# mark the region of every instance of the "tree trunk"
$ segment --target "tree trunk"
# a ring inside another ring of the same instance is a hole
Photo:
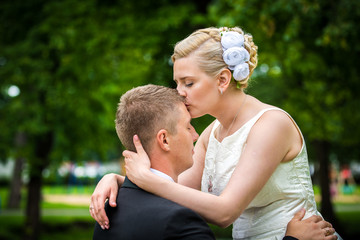
[[[337,232],[341,232],[341,230],[336,217],[333,207],[330,194],[330,189],[329,168],[329,164],[330,146],[329,142],[325,141],[319,141],[314,142],[315,147],[316,157],[319,162],[320,167],[319,168],[319,178],[321,193],[321,207],[320,211],[325,220],[331,223]]]
[[[20,208],[21,194],[22,181],[21,176],[24,163],[24,159],[21,156],[16,158],[15,163],[12,179],[10,186],[10,192],[8,200],[8,208],[12,209],[16,209]],[[26,143],[26,137],[24,133],[22,132],[18,132],[15,137],[15,148],[18,150],[24,147]]]
[[[45,134],[37,137],[36,140],[35,158],[29,161],[29,176],[28,191],[26,211],[25,228],[25,234],[24,239],[29,240],[37,240],[39,237],[41,229],[41,222],[40,205],[42,198],[41,194],[42,184],[42,173],[45,168],[49,165],[49,156],[52,148],[53,142],[53,133],[49,132]]]
[[[10,186],[10,193],[8,199],[8,208],[13,209],[18,209],[20,208],[21,196],[21,192],[22,182],[21,175],[24,163],[24,159],[22,158],[18,158],[15,160],[15,164],[13,172],[12,180]]]
[[[25,237],[24,239],[33,240],[37,240],[39,237],[41,225],[40,216],[41,191],[42,181],[42,177],[40,176],[31,176],[28,185],[28,187],[27,206],[26,206]]]

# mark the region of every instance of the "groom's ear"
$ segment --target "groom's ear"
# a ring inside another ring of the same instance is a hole
[[[162,130],[159,130],[156,136],[156,141],[160,148],[165,151],[169,151],[170,149],[170,144],[169,146],[170,139],[170,135],[168,131],[164,129],[160,129]]]

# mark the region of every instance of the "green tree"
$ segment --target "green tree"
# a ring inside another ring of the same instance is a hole
[[[121,94],[132,87],[149,83],[168,85],[172,77],[169,61],[173,45],[179,38],[178,35],[186,33],[191,24],[189,18],[194,16],[194,21],[201,21],[201,13],[197,15],[198,7],[189,1],[182,3],[176,1],[170,4],[166,0],[154,2],[142,1],[132,2],[123,0],[115,1],[48,1],[44,0],[22,1],[14,0],[0,2],[0,18],[3,23],[0,29],[0,112],[1,118],[0,125],[4,131],[0,131],[0,139],[4,139],[0,145],[1,158],[6,159],[11,156],[20,156],[26,159],[29,175],[25,235],[25,239],[37,239],[40,231],[40,211],[42,176],[43,170],[51,164],[57,163],[65,159],[76,160],[85,160],[92,159],[105,160],[112,156],[120,156],[119,143],[113,125],[116,105]],[[14,139],[17,134],[22,134],[26,140],[25,144],[14,147]],[[8,96],[8,89],[12,86],[17,86],[21,93],[15,97]]]

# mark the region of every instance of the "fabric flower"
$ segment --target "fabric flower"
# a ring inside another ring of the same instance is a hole
[[[229,31],[231,32],[222,32],[221,43],[223,48],[227,49],[235,46],[239,47],[243,46],[244,42],[244,36],[237,32]]]
[[[250,72],[249,69],[249,64],[247,63],[250,59],[250,55],[248,51],[244,47],[244,36],[238,32],[231,31],[227,32],[221,32],[221,43],[223,50],[223,61],[227,64],[229,69],[233,72],[233,76],[236,81],[240,81],[248,77]]]
[[[250,56],[248,51],[243,47],[232,47],[228,49],[223,53],[223,58],[226,64],[230,66],[234,66],[248,61],[250,60]]]
[[[233,72],[233,76],[236,81],[240,81],[244,79],[249,76],[249,67],[248,63],[243,63],[235,66],[235,68]]]

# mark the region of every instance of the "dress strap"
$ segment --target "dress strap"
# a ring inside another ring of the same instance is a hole
[[[304,138],[299,127],[295,121],[291,116],[291,115],[284,110],[279,108],[273,107],[272,108],[268,108],[264,109],[261,111],[260,110],[261,115],[266,112],[272,110],[278,110],[284,113],[288,116],[295,126],[302,138],[304,141]]]
[[[290,114],[285,111],[284,110],[277,107],[271,107],[263,109],[262,110],[258,112],[255,116],[250,119],[239,129],[233,134],[235,134],[243,128],[249,128],[251,129],[254,124],[258,121],[265,112],[271,111],[275,110],[280,111],[286,114],[291,120],[298,131],[302,139],[303,144],[301,145],[304,145],[304,138],[299,127],[296,123],[294,119],[290,116]],[[215,137],[214,133],[216,129],[220,124],[220,122],[216,119],[212,128],[210,138],[215,138]]]
[[[216,118],[215,120],[211,131],[211,135],[209,136],[214,136],[214,133],[216,129],[220,124],[220,123]]]
[[[260,111],[257,115],[258,116],[259,116],[257,120],[256,121],[262,116],[265,112],[273,110],[278,110],[286,114],[290,119],[293,123],[301,137],[302,141],[302,145],[301,150],[299,153],[299,155],[302,151],[305,145],[305,140],[303,135],[299,127],[295,121],[291,116],[291,115],[284,110],[276,107],[270,107],[272,108],[267,108]]]

